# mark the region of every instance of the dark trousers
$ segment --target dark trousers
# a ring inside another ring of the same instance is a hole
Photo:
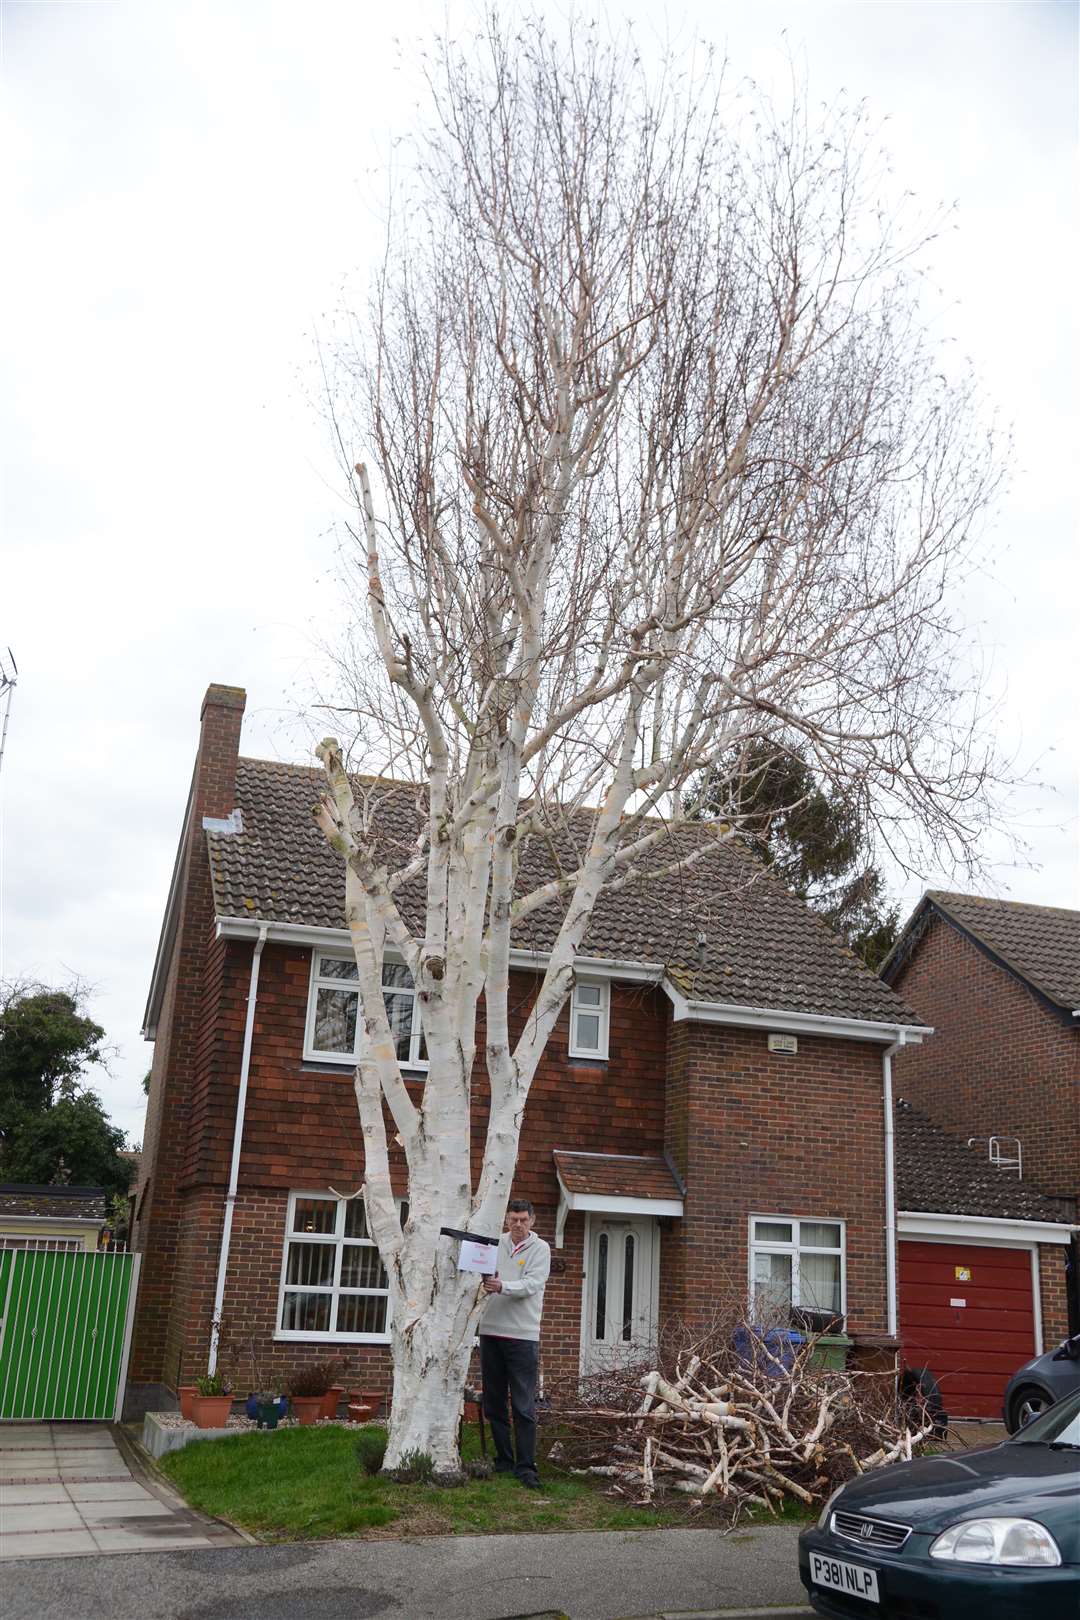
[[[535,1443],[536,1427],[535,1408],[538,1368],[538,1342],[480,1335],[480,1347],[484,1414],[489,1423],[494,1444],[497,1470],[514,1470],[518,1475],[536,1472]],[[507,1414],[508,1397],[513,1415],[513,1445]]]

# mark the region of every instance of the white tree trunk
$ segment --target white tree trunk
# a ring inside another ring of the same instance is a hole
[[[477,1278],[461,1274],[463,1280],[440,1288],[420,1319],[403,1330],[396,1320],[393,1327],[394,1378],[387,1450],[384,1465],[386,1469],[398,1468],[415,1452],[430,1456],[437,1474],[452,1475],[460,1471],[458,1433],[463,1393],[472,1351],[474,1332],[472,1325],[461,1328],[460,1305],[477,1296]]]
[[[922,827],[933,849],[972,849],[992,765],[961,689],[946,591],[1000,475],[992,436],[983,436],[966,379],[951,383],[916,312],[907,264],[922,248],[889,218],[858,109],[737,122],[709,65],[652,84],[631,39],[608,46],[585,29],[565,50],[535,19],[434,53],[434,125],[414,145],[425,232],[410,209],[392,229],[370,310],[370,352],[342,350],[342,378],[376,460],[386,515],[378,515],[364,464],[353,472],[366,629],[346,654],[349,696],[373,775],[350,781],[336,741],[319,747],[329,786],[315,819],[346,866],[346,906],[363,1017],[356,1094],[365,1143],[365,1209],[390,1280],[395,1387],[387,1465],[420,1450],[444,1473],[456,1469],[458,1408],[483,1300],[440,1226],[501,1233],[531,1080],[573,984],[574,965],[601,893],[686,872],[736,833],[764,742],[783,760],[793,748],[823,782],[893,835]],[[382,994],[384,947],[405,962],[415,984],[431,1065],[421,1093],[402,1073]],[[515,1043],[509,989],[512,930],[544,905],[558,911],[541,983]],[[713,772],[717,816],[709,835],[656,854],[700,772]],[[474,1184],[470,1151],[477,1006],[483,996],[490,1103],[482,1167]],[[401,1231],[391,1182],[388,1124],[408,1163],[410,1218]],[[402,777],[415,784],[420,826],[401,839]]]

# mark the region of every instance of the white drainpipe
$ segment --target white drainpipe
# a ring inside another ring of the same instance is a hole
[[[262,923],[254,949],[248,998],[229,1182],[226,1200],[212,1319],[211,1339],[208,1360],[208,1371],[211,1375],[216,1371],[221,1318],[237,1188],[243,1134],[257,992],[261,956],[267,937],[268,925]]]
[[[897,1254],[894,1135],[894,1115],[892,1077],[892,1057],[906,1042],[907,1030],[898,1026],[897,1040],[883,1052],[883,1095],[884,1117],[886,1265],[887,1311],[887,1331],[890,1337],[897,1338],[898,1326],[896,1261]]]

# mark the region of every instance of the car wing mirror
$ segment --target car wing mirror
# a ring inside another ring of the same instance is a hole
[[[1075,1335],[1065,1341],[1053,1355],[1051,1359],[1055,1361],[1062,1360],[1069,1360],[1080,1361],[1080,1335]]]

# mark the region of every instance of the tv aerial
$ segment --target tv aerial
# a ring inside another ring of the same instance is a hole
[[[9,646],[5,656],[0,653],[0,698],[3,702],[3,718],[0,727],[0,767],[1,769],[8,728],[12,699],[18,676],[17,664]]]

